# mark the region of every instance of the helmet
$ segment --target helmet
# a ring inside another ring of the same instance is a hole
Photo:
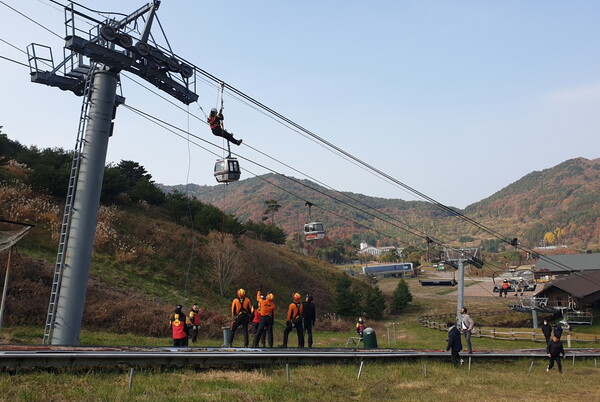
[[[217,109],[216,108],[212,108],[210,112],[216,114],[217,113]]]
[[[274,296],[273,293],[268,293],[267,298],[267,300],[272,301],[274,300]]]
[[[246,291],[242,288],[241,288],[237,291],[237,295],[240,299],[241,298],[245,297]]]
[[[302,296],[298,293],[294,293],[293,296],[293,301],[296,302],[296,303],[300,301],[301,297]]]

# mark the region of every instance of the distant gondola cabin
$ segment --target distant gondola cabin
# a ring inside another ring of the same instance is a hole
[[[322,222],[313,222],[305,224],[304,228],[305,240],[317,240],[325,238],[325,231]]]
[[[214,175],[218,183],[227,183],[237,181],[240,179],[241,173],[239,165],[237,158],[228,157],[228,158],[219,159],[215,164],[214,171]]]

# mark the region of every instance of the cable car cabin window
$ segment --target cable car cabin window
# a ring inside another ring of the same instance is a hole
[[[313,232],[320,231],[324,231],[324,228],[322,223],[309,223],[311,224],[306,224],[305,227],[304,231],[307,232]]]
[[[224,170],[225,165],[225,161],[221,160],[220,160],[216,162],[214,170],[215,172],[219,172]]]
[[[240,170],[239,163],[236,158],[227,158],[223,159],[219,159],[215,164],[214,173],[217,182],[223,183],[227,183],[239,180],[241,174]]]

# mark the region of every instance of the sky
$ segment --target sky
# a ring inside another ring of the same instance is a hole
[[[462,208],[488,197],[529,173],[549,168],[577,156],[592,159],[600,157],[600,61],[598,20],[600,1],[409,1],[401,0],[361,1],[203,1],[163,0],[157,14],[173,52],[368,164],[445,205]],[[197,82],[198,104],[190,104],[188,113],[139,86],[140,78],[126,72],[122,76],[122,91],[127,104],[189,131],[210,143],[194,140],[211,151],[204,150],[138,116],[127,108],[119,107],[106,161],[135,160],[144,166],[157,183],[214,185],[213,166],[223,140],[210,134],[202,113],[219,104],[218,88],[201,80]],[[244,179],[269,172],[259,164],[279,173],[318,181],[339,190],[386,198],[419,199],[415,195],[372,174],[256,110],[226,91],[224,97],[225,127],[245,143],[233,149],[240,159]],[[28,146],[74,148],[82,100],[71,93],[30,82],[28,68],[0,58],[0,125],[9,138]],[[26,48],[31,42],[51,46],[56,65],[62,58],[64,19],[62,8],[49,0],[2,0],[0,7],[0,55],[27,64]],[[78,1],[95,10],[130,13],[146,3],[139,0]],[[53,31],[58,37],[7,8],[6,3]],[[156,40],[165,44],[157,25],[153,31]],[[263,154],[287,164],[281,165]]]

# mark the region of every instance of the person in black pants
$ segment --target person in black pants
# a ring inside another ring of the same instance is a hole
[[[552,326],[549,324],[548,324],[547,320],[544,320],[543,324],[541,327],[543,333],[546,341],[547,346],[549,344],[552,333]]]
[[[460,357],[459,353],[462,349],[461,335],[458,329],[454,323],[450,322],[451,323],[447,323],[448,330],[448,342],[446,350],[451,350],[451,359],[454,366],[457,366],[459,363],[462,364],[462,360]]]
[[[548,356],[549,360],[549,364],[546,371],[550,371],[553,367],[555,361],[556,361],[558,368],[559,373],[562,373],[561,355],[564,359],[566,357],[562,342],[556,335],[552,337],[552,341],[548,344],[547,349]]]
[[[304,323],[304,330],[306,331],[308,340],[308,347],[311,348],[313,344],[312,327],[314,326],[316,319],[316,311],[315,306],[313,303],[313,295],[307,295],[304,303],[303,301],[304,319],[303,317]]]

